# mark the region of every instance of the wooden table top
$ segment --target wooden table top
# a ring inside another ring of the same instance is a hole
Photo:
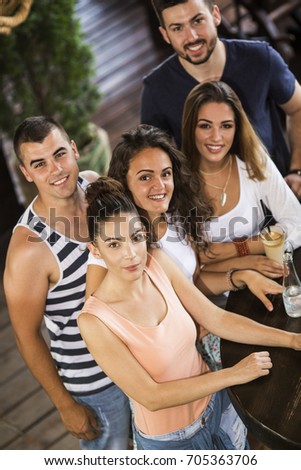
[[[244,345],[228,341],[221,340],[221,350],[223,367],[230,367],[249,354],[256,351],[269,350],[274,367],[268,375],[246,384],[230,387],[229,392],[235,408],[253,435],[272,449],[301,449],[301,352],[285,348]],[[227,304],[226,309],[243,315],[266,325],[293,332],[301,332],[301,318],[290,318],[285,311],[281,295],[273,296],[272,301],[274,308],[273,312],[267,311],[264,306],[249,290],[244,290],[230,293]],[[294,261],[297,272],[301,277],[301,248],[294,252]]]

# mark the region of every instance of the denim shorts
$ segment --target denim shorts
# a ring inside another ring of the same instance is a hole
[[[162,435],[152,436],[146,435],[140,432],[134,424],[133,425],[137,450],[242,450],[250,448],[246,439],[247,429],[236,412],[230,400],[226,389],[214,394],[205,410],[201,414],[197,420],[190,425],[177,431]]]
[[[129,445],[129,439],[131,418],[131,414],[128,397],[115,385],[113,385],[107,389],[98,393],[86,396],[74,397],[78,401],[90,407],[96,415],[101,427],[101,432],[99,437],[91,441],[85,440],[80,440],[80,447],[84,450],[127,450]]]

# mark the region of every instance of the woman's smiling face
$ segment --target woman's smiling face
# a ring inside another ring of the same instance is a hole
[[[233,144],[236,129],[234,112],[228,104],[224,103],[209,102],[201,106],[198,113],[198,119],[195,131],[196,146],[201,157],[201,168],[209,166],[213,164],[222,163],[223,159],[227,156]]]
[[[146,211],[152,220],[161,214],[167,212],[174,190],[174,186],[172,164],[171,160],[167,153],[160,148],[154,147],[145,149],[138,153],[131,159],[128,172],[126,178],[128,187],[132,195],[134,201],[136,205]]]

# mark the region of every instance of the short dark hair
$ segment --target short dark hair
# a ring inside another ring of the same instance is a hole
[[[33,116],[27,118],[22,122],[18,126],[15,131],[13,140],[14,150],[17,157],[20,163],[23,164],[20,148],[23,143],[31,142],[42,143],[47,136],[55,129],[58,129],[66,138],[70,143],[70,139],[67,133],[61,124],[53,118],[45,116]]]
[[[152,5],[157,16],[160,24],[163,28],[164,27],[164,23],[162,13],[165,9],[175,6],[179,4],[187,3],[189,1],[187,0],[151,0]],[[203,0],[210,10],[212,10],[214,4],[214,0]]]

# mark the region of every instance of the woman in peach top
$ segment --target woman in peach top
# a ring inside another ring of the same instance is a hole
[[[223,310],[213,304],[190,282],[176,265],[160,250],[154,250],[151,255],[147,253],[146,233],[133,202],[126,197],[121,184],[109,178],[101,178],[87,188],[89,230],[91,241],[90,248],[94,256],[103,258],[108,270],[104,279],[93,295],[88,298],[78,319],[79,328],[89,350],[106,374],[131,398],[134,409],[133,429],[138,449],[234,449],[241,450],[247,448],[246,429],[234,409],[228,397],[226,388],[232,385],[244,383],[268,374],[272,366],[268,352],[263,351],[252,354],[230,368],[211,372],[196,349],[197,330],[196,324],[226,339],[252,344],[288,347],[301,350],[301,335],[266,327],[241,316]]]

